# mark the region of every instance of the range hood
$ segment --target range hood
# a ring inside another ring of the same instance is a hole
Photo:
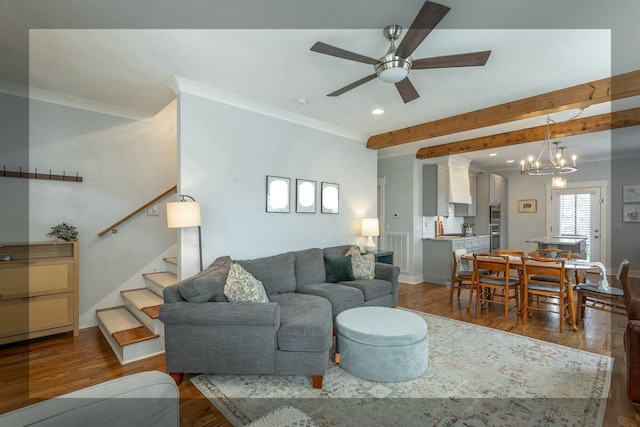
[[[469,177],[469,167],[471,160],[461,156],[451,157],[448,158],[449,182],[449,203],[471,204],[472,202]]]

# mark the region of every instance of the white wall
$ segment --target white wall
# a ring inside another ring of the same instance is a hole
[[[414,154],[380,158],[378,162],[378,173],[380,177],[385,177],[385,207],[386,223],[380,226],[387,227],[385,231],[408,233],[410,241],[408,271],[401,271],[401,281],[409,283],[417,283],[422,281],[423,232],[422,173],[424,161],[416,159]]]
[[[138,215],[120,227],[118,233],[97,237],[98,233],[172,186],[176,184],[176,101],[172,102],[149,123],[139,122],[84,110],[31,100],[29,104],[29,117],[28,164],[21,164],[21,158],[3,150],[3,163],[10,169],[22,168],[33,172],[36,167],[41,174],[51,169],[53,174],[78,174],[84,178],[82,183],[12,178],[0,178],[0,192],[3,202],[0,241],[42,241],[51,240],[46,235],[54,225],[65,222],[77,227],[79,231],[80,253],[80,327],[95,326],[95,309],[121,304],[117,287],[136,278],[141,287],[140,269],[175,245],[176,233],[166,228],[165,210],[161,207],[159,216]],[[29,232],[17,231],[12,225],[21,220],[19,211],[7,209],[8,201],[23,198],[28,191]],[[7,104],[24,102],[23,98],[4,96],[0,100]]]
[[[366,148],[364,143],[274,117],[226,104],[186,92],[179,92],[179,191],[201,201],[203,258],[205,267],[219,256],[226,255],[239,259],[267,256],[293,250],[351,243],[363,244],[365,240],[360,234],[360,218],[376,215],[376,193],[377,179],[376,152]],[[266,213],[266,175],[291,178],[290,213]],[[317,181],[317,214],[295,213],[295,178]],[[181,244],[181,276],[185,277],[197,271],[197,246],[192,243],[195,230],[184,229]],[[340,214],[320,214],[320,185],[322,181],[340,184]]]

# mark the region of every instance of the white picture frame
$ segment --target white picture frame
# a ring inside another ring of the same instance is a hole
[[[623,206],[623,222],[640,222],[640,203],[624,203]]]
[[[623,185],[623,203],[640,203],[640,185]]]

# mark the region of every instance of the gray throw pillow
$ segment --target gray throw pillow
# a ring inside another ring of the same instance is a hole
[[[178,289],[183,298],[188,301],[194,303],[201,303],[210,301],[223,302],[228,301],[224,293],[224,287],[232,262],[230,256],[224,256],[218,258],[206,269],[196,275],[184,280],[178,285]]]

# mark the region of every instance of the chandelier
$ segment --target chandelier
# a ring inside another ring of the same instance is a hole
[[[521,174],[526,175],[538,176],[545,175],[557,175],[569,173],[577,171],[576,158],[575,153],[571,158],[571,165],[564,156],[564,150],[566,147],[561,146],[559,141],[550,143],[550,132],[549,128],[551,122],[557,123],[547,116],[546,132],[544,142],[541,150],[537,158],[529,156],[526,162],[521,159]],[[549,159],[550,165],[542,165],[540,161],[546,151]],[[556,147],[552,150],[552,144]]]

